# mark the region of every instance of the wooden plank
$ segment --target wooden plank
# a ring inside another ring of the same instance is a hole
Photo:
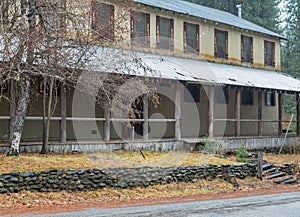
[[[16,106],[16,90],[15,81],[12,79],[11,78],[10,85],[10,114],[9,131],[9,143],[12,140],[13,136],[13,124],[15,120]]]
[[[61,106],[61,113],[60,130],[60,142],[62,143],[66,143],[67,139],[66,126],[66,120],[67,122],[66,115],[66,90],[64,85],[61,85],[61,96],[60,94],[61,99],[60,104],[61,102],[60,108]]]
[[[147,94],[144,94],[143,97],[143,114],[144,118],[143,129],[143,138],[144,140],[148,140],[149,139],[148,130],[149,122],[148,118],[149,114],[148,102],[148,98]]]
[[[104,116],[105,120],[104,125],[104,140],[105,142],[109,142],[110,140],[110,120],[111,122],[110,117],[110,105],[108,99],[107,99],[104,106]]]
[[[282,104],[283,102],[282,93],[278,93],[278,135],[281,136],[282,132],[282,113],[283,115]]]
[[[179,82],[178,81],[175,85],[175,120],[176,118],[175,127],[175,138],[176,140],[180,140],[181,138],[181,109],[182,95],[182,91],[183,91],[181,87],[181,83]]]
[[[263,124],[262,117],[262,92],[260,89],[258,92],[258,121],[259,119],[258,124],[258,136],[262,136],[262,128]]]
[[[214,95],[215,87],[211,86],[209,87],[208,88],[208,137],[212,138],[213,137],[214,129]]]
[[[258,158],[257,173],[257,178],[261,179],[262,181],[262,176],[263,170],[262,172],[263,168],[263,152],[258,152]]]
[[[235,111],[236,120],[235,127],[235,136],[238,137],[240,136],[240,124],[241,122],[240,117],[241,111],[240,113],[241,105],[241,89],[237,89],[236,91],[235,104],[235,108],[236,106]]]

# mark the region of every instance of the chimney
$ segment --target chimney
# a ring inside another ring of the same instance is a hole
[[[240,4],[238,5],[236,5],[236,7],[238,10],[238,17],[242,18],[242,5]]]

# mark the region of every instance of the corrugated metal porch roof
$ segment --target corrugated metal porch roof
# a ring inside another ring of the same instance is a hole
[[[111,73],[126,74],[131,75],[182,81],[197,83],[215,85],[227,85],[279,90],[291,92],[300,92],[300,80],[294,78],[286,74],[274,71],[222,64],[208,62],[204,61],[188,59],[176,57],[158,55],[146,53],[136,52],[110,48],[100,48],[98,47],[93,55],[86,64],[85,69],[94,71]]]
[[[300,80],[294,78],[286,74],[273,71],[236,66],[194,60],[165,56],[161,56],[146,54],[139,54],[142,61],[150,68],[156,71],[162,77],[168,79],[173,79],[191,82],[199,82],[203,84],[226,85],[261,88],[267,89],[281,90],[295,92],[300,92]]]

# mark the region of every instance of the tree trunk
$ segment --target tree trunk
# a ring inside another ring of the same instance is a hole
[[[53,89],[54,83],[54,77],[52,77],[51,80],[49,90],[49,95],[47,109],[47,113],[46,126],[43,126],[44,131],[45,135],[43,135],[44,139],[43,138],[43,143],[42,147],[41,154],[46,154],[50,152],[49,142],[50,124],[51,113]],[[44,105],[44,110],[46,110],[46,105]],[[45,85],[46,81],[45,83],[44,81],[44,87]],[[44,94],[46,94],[45,91]]]
[[[19,145],[20,147],[20,141],[23,130],[27,110],[30,99],[31,77],[25,73],[23,81],[21,84],[21,94],[19,97],[15,118],[13,125],[12,139],[10,142],[10,147],[7,156],[18,156],[20,152]]]

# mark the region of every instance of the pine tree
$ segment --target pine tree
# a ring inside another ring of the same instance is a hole
[[[278,5],[281,0],[209,0],[211,1],[203,0],[186,0],[194,3],[213,8],[229,12],[237,16],[237,10],[236,5],[242,4],[242,17],[245,19],[264,27],[275,32],[279,32],[280,15],[280,11]]]

